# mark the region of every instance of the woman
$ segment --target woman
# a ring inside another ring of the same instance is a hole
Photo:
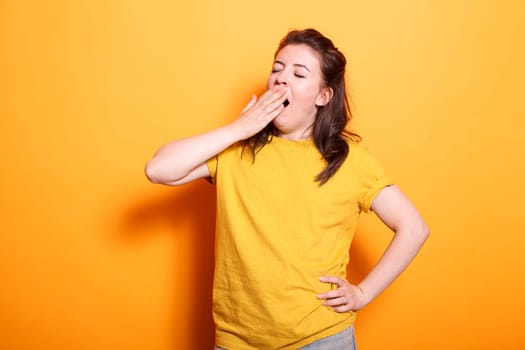
[[[174,141],[162,146],[146,166],[146,175],[154,184],[179,185],[201,178],[210,179],[217,187],[217,203],[216,262],[213,298],[217,349],[351,349],[355,347],[353,328],[355,313],[376,298],[410,263],[428,236],[428,229],[413,205],[392,182],[381,167],[359,143],[359,136],[344,130],[351,116],[345,89],[345,58],[330,40],[314,29],[289,32],[279,45],[267,84],[268,90],[259,98],[254,96],[235,121],[205,134]],[[352,286],[346,279],[346,269],[349,259],[349,248],[360,212],[372,211],[395,232],[394,238],[377,264],[361,283]]]

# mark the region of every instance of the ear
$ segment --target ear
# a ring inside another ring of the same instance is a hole
[[[321,106],[325,106],[331,100],[333,96],[333,89],[329,87],[323,87],[320,92],[316,100],[316,106],[321,107]]]

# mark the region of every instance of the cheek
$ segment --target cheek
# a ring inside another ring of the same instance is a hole
[[[268,77],[267,84],[267,89],[269,89],[275,85],[275,79],[272,74]]]
[[[296,87],[295,91],[297,96],[300,96],[300,99],[303,100],[309,104],[315,104],[315,100],[317,99],[319,92],[319,90],[313,85],[303,85],[305,86]]]

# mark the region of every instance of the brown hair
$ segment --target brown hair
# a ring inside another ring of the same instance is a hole
[[[346,92],[345,76],[346,58],[334,45],[331,40],[324,36],[316,29],[292,30],[280,41],[275,57],[284,46],[295,44],[305,44],[315,51],[319,57],[324,86],[331,88],[333,92],[332,98],[326,105],[318,107],[317,115],[314,122],[312,134],[315,145],[327,163],[325,168],[314,178],[322,185],[328,181],[340,167],[348,155],[349,149],[346,138],[357,142],[361,140],[360,136],[345,129],[352,116]],[[244,146],[248,148],[254,158],[257,152],[267,143],[271,141],[271,137],[277,134],[277,130],[271,122],[261,131],[245,141]]]

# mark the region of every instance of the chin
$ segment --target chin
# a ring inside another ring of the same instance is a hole
[[[280,129],[286,125],[286,117],[281,114],[275,118],[274,118],[272,122],[275,127],[279,129]]]

